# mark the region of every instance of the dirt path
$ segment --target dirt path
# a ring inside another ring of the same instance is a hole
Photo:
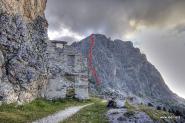
[[[87,106],[94,104],[92,103],[89,104],[81,106],[76,106],[67,108],[64,110],[58,112],[49,116],[43,118],[33,122],[31,123],[58,123],[70,117],[79,111],[83,108]]]

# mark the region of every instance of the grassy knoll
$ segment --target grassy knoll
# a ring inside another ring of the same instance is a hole
[[[135,111],[140,111],[144,112],[153,120],[157,122],[164,123],[162,122],[166,122],[162,120],[164,119],[161,119],[161,117],[163,117],[174,116],[174,115],[166,111],[161,110],[157,110],[153,107],[150,107],[146,105],[135,105],[129,104],[126,100],[125,106],[127,109],[129,114],[131,111],[131,113]],[[173,122],[173,119],[172,120]]]
[[[98,99],[94,99],[94,104],[91,105],[84,108],[76,114],[71,117],[68,119],[62,122],[63,123],[108,123],[108,121],[105,115],[106,111],[107,113],[106,102],[102,102],[102,100]]]
[[[70,106],[83,105],[92,102],[92,100],[84,101],[80,101],[72,99],[61,100],[55,101],[49,101],[41,99],[36,99],[36,100],[24,105],[20,105],[18,106],[15,104],[10,104],[8,105],[4,104],[1,106],[0,107],[0,123],[28,123],[37,119],[44,117]]]
[[[146,106],[144,105],[140,105],[139,108],[140,110],[146,113],[149,117],[155,121],[159,121],[163,123],[164,121],[160,118],[163,117],[167,117],[171,116],[176,117],[174,115],[168,112],[160,110],[156,110],[155,108]]]

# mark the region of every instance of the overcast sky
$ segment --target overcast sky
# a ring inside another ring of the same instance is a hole
[[[48,0],[46,13],[46,17],[49,23],[49,29],[48,33],[50,39],[57,39],[71,41],[77,41],[82,39],[92,33],[99,33],[104,34],[108,37],[112,37],[114,39],[130,40],[134,42],[135,46],[140,48],[143,53],[145,53],[149,61],[159,70],[163,77],[166,83],[172,91],[185,98],[185,30],[185,0]]]

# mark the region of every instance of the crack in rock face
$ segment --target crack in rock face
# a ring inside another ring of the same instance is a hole
[[[47,33],[48,24],[45,18],[44,13],[46,2],[46,0],[1,0],[0,3],[0,68],[1,66],[0,73],[0,101],[9,103],[16,102],[25,102],[30,101],[42,95],[42,91],[47,81],[47,72],[46,68],[47,60],[46,53],[45,53],[47,46],[46,41],[48,40]]]

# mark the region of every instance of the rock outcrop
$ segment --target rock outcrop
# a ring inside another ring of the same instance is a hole
[[[44,11],[46,6],[46,0],[1,0],[0,3],[0,63],[1,67],[0,72],[0,100],[7,103],[18,102],[24,102],[32,100],[38,97],[42,96],[42,92],[47,82],[46,55],[45,51],[47,46],[46,41],[48,40],[47,33],[48,24],[46,20],[44,15]]]
[[[127,109],[121,108],[123,109],[111,109],[107,112],[107,116],[110,123],[154,123],[154,122],[146,113],[138,111],[136,112],[132,111],[128,112]]]
[[[157,69],[149,62],[147,60],[146,56],[140,52],[139,48],[134,48],[132,42],[126,41],[116,40],[112,41],[103,35],[94,34],[95,42],[93,49],[93,65],[97,71],[97,75],[100,79],[101,83],[98,87],[99,93],[109,97],[112,95],[116,97],[121,96],[122,98],[126,97],[126,98],[130,97],[131,101],[137,101],[137,103],[157,102],[163,102],[165,101],[171,104],[177,102],[178,98],[175,94],[172,93],[165,83],[162,77]],[[89,57],[90,37],[88,37],[78,42],[72,44],[77,50],[81,51],[84,56]],[[94,78],[90,77],[92,84]],[[93,85],[92,88],[93,90]]]

